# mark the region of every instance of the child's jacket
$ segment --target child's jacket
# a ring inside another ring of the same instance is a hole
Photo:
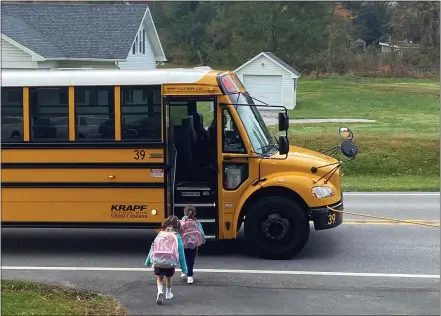
[[[199,229],[199,230],[201,233],[203,237],[205,243],[206,240],[206,237],[202,226],[200,222],[198,221],[197,221]],[[184,220],[188,219],[188,216],[183,216],[182,220]]]
[[[179,233],[175,232],[178,242],[179,262],[183,273],[187,273],[187,267],[185,257],[184,249],[182,239]],[[151,258],[151,254],[154,242],[156,241],[154,241],[151,246],[150,250],[147,256],[145,263],[146,266],[150,266],[152,265]]]

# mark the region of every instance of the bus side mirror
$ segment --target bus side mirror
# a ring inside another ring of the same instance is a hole
[[[279,136],[279,153],[280,155],[284,155],[288,154],[289,150],[289,142],[287,137],[285,136]]]
[[[289,124],[289,119],[287,114],[279,111],[278,118],[279,131],[284,131],[288,130]]]

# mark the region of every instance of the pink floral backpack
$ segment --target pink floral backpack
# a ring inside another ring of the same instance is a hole
[[[197,247],[201,246],[204,242],[203,237],[199,229],[198,223],[196,220],[190,219],[184,219],[186,220],[181,220],[181,236],[183,243],[184,248],[189,249],[194,249]]]
[[[170,230],[165,231],[161,231],[154,240],[151,255],[151,261],[154,267],[167,268],[172,268],[176,267],[179,261],[178,239],[174,231]]]

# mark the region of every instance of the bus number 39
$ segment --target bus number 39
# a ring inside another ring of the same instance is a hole
[[[135,154],[134,159],[137,160],[144,160],[145,158],[145,151],[143,150],[135,150]]]
[[[330,225],[334,224],[336,220],[336,214],[329,214],[328,217],[328,223],[326,224]]]

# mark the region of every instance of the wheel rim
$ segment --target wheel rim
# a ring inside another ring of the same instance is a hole
[[[292,226],[289,220],[285,218],[279,214],[274,213],[267,216],[267,218],[263,219],[261,227],[261,232],[267,241],[272,242],[279,242],[287,239],[287,237],[293,233]]]

